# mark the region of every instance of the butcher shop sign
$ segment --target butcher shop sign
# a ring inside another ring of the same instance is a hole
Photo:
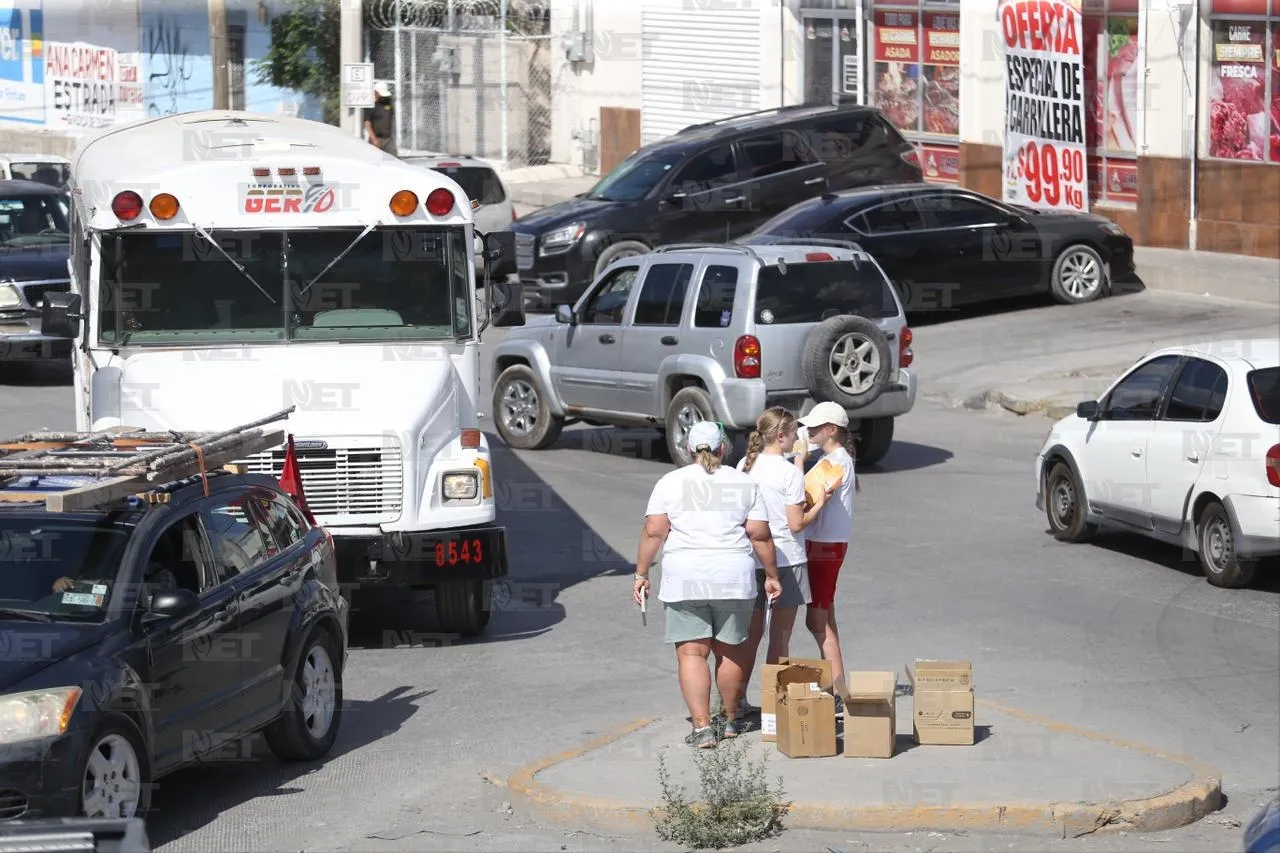
[[[1005,54],[1006,113],[1003,158],[1004,200],[1010,203],[1049,210],[1086,211],[1088,207],[1084,80],[1081,6],[1079,0],[1000,0],[998,18]]]

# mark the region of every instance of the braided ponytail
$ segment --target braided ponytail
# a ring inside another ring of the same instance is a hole
[[[749,472],[753,466],[757,458],[764,446],[764,440],[761,432],[758,429],[750,433],[746,454],[744,459],[743,468],[743,472]]]
[[[744,472],[749,472],[759,455],[766,445],[777,442],[782,433],[795,419],[794,414],[782,407],[775,406],[764,411],[756,421],[756,430],[751,433],[748,444],[748,448],[743,467]]]

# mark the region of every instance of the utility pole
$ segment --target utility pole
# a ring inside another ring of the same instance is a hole
[[[208,11],[211,45],[213,94],[213,109],[218,110],[226,110],[230,108],[230,63],[225,0],[208,0]]]
[[[364,62],[362,0],[341,0],[340,13],[340,65]],[[362,131],[361,111],[357,109],[350,109],[343,107],[341,111],[341,128],[353,136],[360,136]]]

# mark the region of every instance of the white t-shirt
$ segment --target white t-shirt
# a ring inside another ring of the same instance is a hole
[[[757,595],[754,551],[744,528],[746,520],[768,521],[769,517],[758,486],[749,476],[723,465],[710,475],[698,464],[690,464],[664,475],[655,486],[646,509],[646,515],[666,515],[670,522],[670,530],[663,549],[659,598],[663,602],[715,599],[752,599]]]
[[[855,467],[852,459],[845,449],[840,448],[821,457],[842,468],[845,472],[842,484],[826,503],[815,521],[804,531],[808,541],[848,544],[851,538],[853,526],[854,494],[856,479]]]
[[[760,454],[747,474],[759,483],[768,514],[779,567],[799,565],[807,561],[804,543],[804,532],[792,533],[787,518],[787,507],[791,505],[803,505],[805,501],[804,478],[794,463],[779,455]],[[737,468],[742,471],[746,461],[744,457]]]

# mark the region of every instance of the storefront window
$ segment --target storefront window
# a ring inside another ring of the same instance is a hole
[[[1280,2],[1271,1],[1269,17],[1266,0],[1213,0],[1211,24],[1213,47],[1210,59],[1209,90],[1209,112],[1207,124],[1207,153],[1208,157],[1261,162],[1280,162]]]
[[[1086,112],[1086,144],[1089,151],[1091,175],[1090,188],[1091,202],[1134,204],[1138,199],[1137,184],[1138,87],[1140,78],[1138,2],[1134,0],[1086,0],[1083,21]]]

